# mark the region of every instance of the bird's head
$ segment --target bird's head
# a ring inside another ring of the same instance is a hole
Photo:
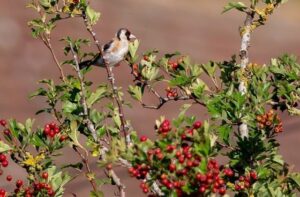
[[[120,28],[116,34],[116,37],[120,40],[126,40],[130,41],[134,39],[136,39],[136,38],[129,30],[125,28],[121,28],[121,30]]]

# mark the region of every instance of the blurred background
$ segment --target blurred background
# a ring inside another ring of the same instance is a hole
[[[153,0],[149,1],[133,0],[104,0],[100,1],[92,1],[93,7],[102,13],[101,20],[94,28],[100,41],[104,43],[111,39],[116,31],[121,27],[127,27],[141,40],[140,53],[148,49],[159,49],[162,53],[178,51],[190,55],[195,62],[204,63],[210,60],[227,60],[234,54],[238,54],[240,43],[240,38],[238,28],[243,22],[244,18],[242,14],[235,11],[221,15],[223,6],[228,2],[224,0],[190,0],[186,1],[170,0]],[[31,9],[25,8],[26,0],[15,0],[2,2],[0,9],[0,118],[15,118],[19,121],[23,121],[29,117],[35,118],[38,125],[42,125],[47,122],[52,121],[52,117],[45,115],[34,116],[35,112],[44,106],[45,102],[41,99],[28,100],[28,95],[38,88],[37,80],[45,78],[53,78],[58,80],[58,72],[49,52],[40,40],[36,40],[31,37],[30,29],[26,26],[28,21],[37,16]],[[292,53],[299,56],[300,52],[300,1],[292,0],[278,9],[264,27],[258,28],[252,36],[250,56],[252,62],[261,63],[268,63],[272,57],[276,57],[284,53]],[[166,105],[159,111],[144,109],[137,104],[132,108],[126,108],[125,112],[126,118],[131,120],[133,126],[139,133],[154,137],[153,127],[155,119],[162,115],[171,119],[178,114],[179,103],[171,103]],[[298,118],[287,118],[284,114],[284,133],[277,137],[281,144],[280,151],[287,162],[294,165],[295,170],[300,170],[300,158],[297,151],[299,147],[300,135],[298,128],[300,123]],[[65,35],[71,35],[75,37],[89,37],[83,25],[83,21],[79,19],[72,19],[69,23],[60,22],[54,32],[52,39],[57,54],[60,60],[63,60],[62,45],[58,40]],[[127,187],[126,192],[129,197],[144,196],[138,188],[139,183],[128,176],[127,171],[123,169],[116,170]],[[68,186],[65,196],[71,196],[71,191],[79,196],[87,196],[90,186],[84,179],[77,179]],[[128,84],[132,83],[129,66],[124,65],[115,69],[117,84],[126,90]],[[103,69],[95,69],[87,76],[96,84],[107,80]],[[203,109],[196,107],[190,112],[200,118],[205,118],[207,114]],[[12,174],[17,178],[23,176],[24,172],[18,168],[11,168],[5,171]],[[113,196],[116,187],[104,186],[105,196]],[[60,160],[78,161],[79,157],[71,153]],[[0,180],[0,187],[7,187],[3,176]],[[148,103],[156,102],[155,98],[149,98]],[[90,50],[97,51],[92,44]],[[92,168],[96,170],[96,164],[92,164]],[[100,172],[98,176],[102,176]]]

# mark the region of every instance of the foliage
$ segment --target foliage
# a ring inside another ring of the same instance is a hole
[[[185,101],[180,113],[172,122],[162,116],[155,124],[156,139],[152,140],[135,132],[123,113],[123,107],[129,103],[123,100],[123,93],[120,87],[116,87],[113,76],[108,67],[108,83],[96,84],[86,79],[86,75],[92,68],[79,70],[79,63],[86,59],[95,58],[97,54],[82,50],[83,46],[93,42],[100,48],[92,28],[100,18],[101,14],[93,9],[87,0],[68,0],[61,2],[57,0],[34,0],[27,5],[38,13],[39,17],[28,22],[34,38],[40,38],[52,54],[60,74],[60,82],[49,79],[39,80],[40,86],[30,97],[43,97],[47,105],[35,114],[47,113],[55,118],[41,128],[33,126],[34,120],[28,119],[24,124],[13,120],[1,120],[0,124],[3,128],[3,139],[0,143],[0,170],[5,169],[11,160],[27,171],[26,183],[21,180],[16,180],[16,190],[12,193],[0,188],[0,196],[63,196],[65,185],[78,176],[84,175],[92,187],[90,196],[104,196],[101,185],[112,184],[117,185],[120,196],[124,196],[124,186],[113,169],[114,166],[121,165],[129,169],[129,175],[141,180],[142,192],[162,196],[208,196],[217,193],[221,196],[231,194],[238,196],[296,196],[296,190],[300,190],[300,175],[292,171],[290,167],[282,158],[278,152],[279,144],[275,137],[284,131],[280,116],[285,110],[291,115],[300,115],[300,111],[297,107],[300,97],[300,66],[295,56],[286,54],[271,60],[267,66],[249,62],[244,69],[234,54],[229,60],[220,62],[194,63],[189,57],[178,52],[161,55],[158,50],[149,50],[139,57],[138,48],[140,44],[137,39],[130,44],[126,61],[131,68],[134,81],[128,88],[128,93],[145,108],[160,109],[167,102]],[[244,13],[249,24],[241,27],[240,32],[242,37],[264,24],[277,7],[287,1],[283,0],[251,0],[247,2],[229,2],[224,8],[224,12],[235,10]],[[86,30],[91,34],[92,40],[85,38],[72,38],[66,35],[60,40],[65,44],[64,51],[65,57],[61,64],[58,60],[52,45],[51,34],[55,29],[58,21],[70,18],[83,18]],[[71,148],[79,156],[80,162],[59,164],[55,160],[62,155],[63,148]],[[206,109],[209,114],[209,119],[204,121],[196,120],[196,116],[186,116],[186,111],[195,105],[200,105]],[[91,156],[97,159],[98,167],[106,172],[107,178],[98,179],[95,172],[91,170],[89,160]],[[154,94],[159,102],[155,105],[144,104],[144,98],[149,94]],[[242,137],[239,128],[246,122],[249,133],[248,137]],[[65,76],[63,66],[70,66],[76,73]],[[166,88],[165,96],[156,90],[157,83]],[[217,160],[221,156],[226,157],[228,162],[221,165]],[[246,92],[241,91],[240,83],[245,84]],[[7,176],[8,182],[13,177]]]

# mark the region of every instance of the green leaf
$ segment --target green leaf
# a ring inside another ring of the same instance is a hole
[[[130,93],[133,98],[139,101],[142,101],[142,91],[141,87],[137,86],[131,86],[130,84],[128,92]]]
[[[129,53],[131,57],[131,58],[135,59],[136,53],[139,46],[139,41],[136,39],[135,41],[130,43],[129,46]]]
[[[45,8],[50,8],[51,7],[51,3],[50,0],[40,0],[39,2],[41,6],[43,6]]]
[[[247,10],[247,6],[242,2],[229,2],[224,8],[223,12],[221,13],[224,13],[232,9],[236,9],[240,11],[245,11],[246,8]]]
[[[223,125],[218,128],[219,135],[222,141],[228,145],[229,143],[229,135],[232,129],[230,125]]]
[[[39,88],[39,89],[32,93],[29,97],[30,98],[32,98],[38,96],[46,96],[47,95],[47,91],[45,89],[41,88]]]
[[[190,83],[191,82],[191,78],[185,75],[181,75],[183,76],[177,76],[174,78],[170,80],[170,85],[173,86],[184,86]]]
[[[106,85],[104,86],[99,86],[96,91],[91,94],[87,100],[87,104],[89,108],[95,103],[106,96],[107,91],[107,87]]]
[[[71,102],[67,100],[67,101],[64,102],[62,106],[64,113],[71,113],[77,109],[77,105],[76,104]]]
[[[6,144],[2,141],[0,141],[0,153],[7,152],[8,151],[13,149],[8,145]]]
[[[87,150],[79,143],[78,137],[79,135],[77,122],[76,121],[72,121],[70,124],[71,133],[69,133],[69,136],[72,141],[73,141],[74,145],[75,145],[83,149],[83,150]]]
[[[86,13],[91,25],[92,25],[96,24],[99,19],[101,14],[99,13],[101,12],[97,12],[94,10],[89,6],[87,6],[86,9]]]

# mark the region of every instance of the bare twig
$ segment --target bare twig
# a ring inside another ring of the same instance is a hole
[[[89,114],[86,100],[85,87],[83,77],[80,71],[79,63],[77,55],[74,50],[71,42],[70,44],[70,48],[73,55],[73,58],[75,62],[75,69],[77,73],[80,82],[81,90],[80,92],[81,96],[81,103],[83,107],[84,119],[85,123],[87,126],[87,127],[91,133],[95,141],[98,141],[97,136],[94,124],[92,122],[89,118]]]
[[[92,186],[94,191],[96,192],[97,190],[97,186],[95,180],[96,179],[89,177],[93,174],[94,174],[91,170],[91,169],[89,165],[88,156],[86,152],[86,155],[84,155],[76,148],[78,147],[74,145],[73,147],[74,151],[78,154],[85,166],[87,172],[86,174],[87,178]]]
[[[126,120],[124,114],[123,106],[122,104],[123,102],[121,98],[119,97],[117,87],[115,83],[114,72],[113,74],[112,68],[106,64],[105,66],[107,73],[108,79],[112,87],[113,91],[113,98],[115,101],[117,105],[120,119],[121,121],[121,132],[124,133],[126,144],[126,146],[127,148],[131,146],[132,145],[129,133],[128,132],[128,127],[126,124]],[[102,53],[102,51],[99,40],[96,38],[96,34],[92,29],[92,28],[89,24],[85,13],[83,13],[82,16],[84,20],[84,22],[88,32],[90,33],[98,49],[99,54],[101,55]]]
[[[249,63],[249,54],[248,50],[250,45],[251,31],[253,30],[251,30],[255,12],[253,11],[248,11],[247,14],[242,31],[242,37],[240,51],[240,55],[241,61],[240,66],[243,71]],[[247,124],[244,122],[242,122],[239,126],[239,132],[242,138],[248,137],[249,136],[249,132]],[[239,90],[242,95],[246,94],[247,92],[246,81],[245,83],[244,79],[240,79]]]
[[[46,46],[50,51],[54,61],[60,73],[62,81],[66,82],[65,81],[65,76],[62,68],[60,62],[59,64],[58,58],[57,58],[51,43],[50,35],[50,31],[48,34],[45,33],[40,36],[41,39]],[[33,1],[34,3],[39,9],[37,9],[39,14],[42,20],[44,18],[44,15],[41,8],[40,7],[38,2],[37,1]],[[44,24],[46,24],[45,19],[41,21],[43,21]]]

